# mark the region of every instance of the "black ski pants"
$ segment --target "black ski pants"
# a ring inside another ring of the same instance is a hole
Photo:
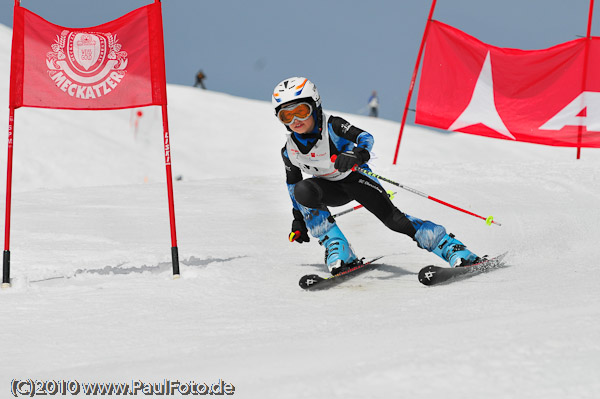
[[[413,225],[403,212],[394,206],[383,187],[376,181],[358,172],[353,171],[350,175],[339,181],[331,181],[320,178],[309,178],[296,183],[294,194],[296,200],[305,207],[321,209],[331,206],[341,206],[355,200],[362,205],[392,230],[409,236],[414,239],[416,231]]]

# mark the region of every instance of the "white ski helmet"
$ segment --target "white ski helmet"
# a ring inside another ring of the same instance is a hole
[[[309,79],[302,77],[291,77],[277,84],[273,92],[272,99],[272,103],[276,117],[281,108],[285,105],[297,102],[306,102],[310,104],[316,112],[317,126],[320,126],[322,116],[321,99],[318,91],[315,85]]]
[[[272,103],[274,108],[280,108],[280,106],[290,102],[294,102],[301,99],[310,99],[313,104],[318,108],[321,104],[321,100],[316,86],[309,80],[303,77],[294,77],[283,80],[275,87],[272,98]]]

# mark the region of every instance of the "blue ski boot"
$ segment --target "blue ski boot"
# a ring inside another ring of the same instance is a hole
[[[319,239],[319,243],[324,246],[326,250],[325,255],[325,263],[333,276],[343,271],[344,267],[357,261],[357,258],[347,240],[336,224],[323,235]]]
[[[454,234],[446,234],[440,241],[436,247],[434,248],[432,252],[439,256],[450,264],[451,267],[457,267],[468,266],[477,263],[482,259],[480,257],[468,250],[464,244],[455,238]]]

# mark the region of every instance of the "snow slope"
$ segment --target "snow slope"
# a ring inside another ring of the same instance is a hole
[[[398,166],[391,165],[399,125],[393,122],[339,114],[375,135],[373,169],[377,173],[486,217],[491,213],[502,226],[486,226],[485,222],[401,190],[393,201],[406,213],[441,223],[479,254],[495,254],[509,250],[508,268],[447,286],[425,287],[417,282],[416,273],[425,264],[443,264],[437,257],[416,247],[412,240],[389,231],[364,209],[339,218],[339,223],[360,256],[386,255],[378,269],[333,290],[305,293],[296,285],[301,274],[324,273],[322,248],[314,241],[298,246],[287,241],[292,216],[279,151],[284,142],[284,130],[273,116],[269,103],[173,85],[168,88],[173,164],[176,215],[182,279],[171,280],[169,226],[159,109],[146,107],[135,131],[135,111],[89,112],[19,109],[16,113],[11,251],[13,287],[0,291],[0,397],[9,398],[12,379],[68,380],[82,382],[160,382],[166,379],[212,383],[221,379],[235,386],[235,398],[600,398],[600,303],[597,249],[600,190],[600,162],[598,150],[583,150],[581,161],[575,159],[575,150],[531,145],[458,134],[447,134],[409,125],[405,130]],[[0,105],[7,109],[10,30],[0,25]],[[6,165],[6,144],[2,146],[0,164]],[[7,111],[0,115],[0,126],[7,126]],[[265,101],[272,88],[265,87]]]

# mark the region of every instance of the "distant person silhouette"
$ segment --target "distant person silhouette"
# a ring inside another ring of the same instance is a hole
[[[203,81],[206,77],[202,70],[199,70],[195,77],[195,82],[194,87],[196,87],[200,86],[202,89],[206,89],[206,88]]]
[[[369,110],[369,116],[374,117],[378,117],[378,111],[379,103],[377,95],[377,92],[374,90],[369,98],[368,102]]]

